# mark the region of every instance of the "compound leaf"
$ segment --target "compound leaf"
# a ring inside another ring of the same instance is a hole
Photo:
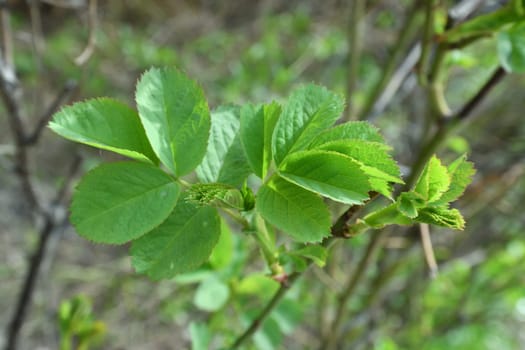
[[[137,84],[136,93],[136,100],[140,118],[145,129],[146,134],[155,153],[164,165],[177,176],[182,176],[192,171],[201,161],[206,151],[210,125],[210,118],[207,103],[200,87],[185,75],[175,68],[165,68],[161,69],[153,68],[144,73]]]
[[[163,222],[173,209],[177,201],[180,191],[179,185],[169,176],[156,167],[148,164],[136,162],[119,162],[101,165],[86,174],[80,182],[74,193],[71,208],[71,222],[81,236],[98,243],[121,244],[137,238],[141,236]]]
[[[173,211],[161,225],[137,240],[133,241],[130,253],[132,257],[132,263],[137,272],[146,274],[156,280],[164,278],[170,278],[180,273],[188,272],[196,268],[208,259],[219,238],[220,232],[220,220],[216,209],[212,207],[201,207],[181,197]]]
[[[291,183],[279,177],[274,176],[269,182],[262,186],[258,192],[256,203],[256,208],[263,218],[270,223],[288,234],[296,240],[302,242],[318,242],[330,233],[330,214],[322,199],[317,195]]]
[[[368,181],[368,178],[361,168],[360,164],[349,157],[339,153],[329,151],[313,150],[297,152],[288,156],[286,160],[279,169],[279,174],[284,178],[308,190],[337,201],[348,204],[360,204],[369,198],[368,192],[372,189]]]
[[[336,94],[322,87],[311,84],[298,88],[293,92],[284,108],[281,116],[277,122],[272,139],[272,147],[273,155],[276,165],[280,164],[288,154],[305,149],[318,134],[328,128],[338,119],[344,108],[344,100]]]
[[[64,108],[54,115],[49,125],[52,130],[66,139],[107,150],[142,161],[146,161],[156,163],[158,160],[149,143],[138,115],[135,110],[120,102],[109,98],[100,98],[77,103]]]

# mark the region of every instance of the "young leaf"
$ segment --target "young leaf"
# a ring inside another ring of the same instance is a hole
[[[244,182],[251,171],[246,159],[241,143],[239,134],[240,124],[239,115],[241,110],[236,106],[223,106],[212,112],[211,117],[211,130],[206,154],[201,164],[197,167],[196,172],[200,180],[204,182],[218,182],[240,187]]]
[[[142,161],[157,163],[157,158],[149,143],[136,111],[121,102],[107,98],[100,98],[77,103],[64,108],[54,115],[49,127],[58,134],[67,139],[110,151]]]
[[[163,223],[142,237],[132,242],[130,253],[132,257],[132,263],[137,272],[146,274],[155,280],[173,277],[177,274],[191,271],[206,261],[209,257],[218,240],[220,232],[220,220],[216,209],[211,207],[200,207],[188,201],[184,198],[180,198],[174,210]]]
[[[272,139],[272,149],[273,155],[276,165],[279,165],[287,155],[293,152],[305,149],[318,134],[328,128],[338,119],[344,108],[344,100],[339,96],[322,87],[310,84],[299,88],[294,91],[290,97],[275,127]]]
[[[171,68],[157,69],[153,68],[143,74],[136,87],[136,100],[141,120],[151,145],[157,156],[166,167],[177,176],[182,176],[192,171],[201,161],[206,151],[210,125],[210,118],[207,103],[200,87],[177,69]]]
[[[239,210],[244,210],[244,199],[241,191],[228,185],[215,183],[210,184],[198,184],[192,185],[188,192],[187,199],[198,205],[204,206],[207,205],[211,206],[231,208]]]
[[[413,191],[419,194],[428,202],[432,202],[438,200],[449,188],[451,179],[446,167],[442,165],[440,160],[435,155],[428,161]]]
[[[360,140],[380,143],[384,143],[384,139],[380,134],[378,129],[368,122],[358,121],[353,121],[338,125],[320,133],[312,142],[309,146],[310,149],[315,148],[326,143],[341,140]]]
[[[517,73],[525,73],[525,22],[521,22],[521,23],[501,31],[497,35],[497,41],[498,53],[501,64],[506,71]]]
[[[349,157],[339,153],[327,151],[314,150],[302,151],[291,154],[281,166],[278,173],[287,180],[308,190],[337,201],[348,204],[360,204],[369,198],[368,192],[372,189],[368,181],[368,177],[361,169],[361,165]]]
[[[156,167],[144,163],[132,162],[119,162],[101,165],[86,174],[75,190],[71,207],[71,222],[81,236],[98,243],[121,244],[137,238],[154,228],[166,219],[175,206],[180,190],[179,185],[169,176]]]
[[[433,205],[444,205],[455,200],[461,196],[470,182],[475,172],[475,170],[472,163],[466,160],[466,156],[464,155],[457,159],[452,163],[448,167],[448,172],[451,178],[450,187],[437,201],[432,202]]]
[[[295,239],[300,242],[318,242],[323,238],[329,235],[330,231],[330,214],[322,199],[318,196],[278,177],[273,177],[270,181],[261,187],[258,193],[256,203],[256,208],[263,218]]]
[[[420,210],[418,216],[415,220],[419,222],[431,224],[460,230],[464,230],[465,222],[460,212],[456,209],[450,209],[444,206],[440,206],[438,207],[427,207]]]
[[[244,106],[241,111],[241,139],[247,159],[254,173],[262,179],[265,178],[272,160],[272,154],[271,143],[273,131],[281,112],[281,106],[274,102],[273,103],[256,107],[251,105]]]
[[[404,192],[398,197],[396,201],[398,206],[398,210],[404,215],[412,219],[417,218],[419,208],[416,202],[415,197],[419,196],[419,194],[412,192]]]

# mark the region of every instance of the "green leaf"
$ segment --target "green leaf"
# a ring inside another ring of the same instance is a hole
[[[228,300],[230,293],[228,286],[214,275],[206,280],[201,283],[197,289],[194,299],[195,306],[204,311],[211,312],[216,311],[220,309],[225,305]]]
[[[216,270],[225,268],[229,265],[233,258],[235,249],[233,235],[228,225],[222,219],[220,227],[221,227],[220,236],[218,241],[209,258],[209,262]]]
[[[440,207],[427,207],[420,210],[418,216],[415,220],[419,222],[431,224],[460,230],[464,230],[465,222],[460,212],[456,209],[450,209],[446,207],[442,206]]]
[[[525,21],[517,25],[511,27],[505,30],[500,31],[497,35],[497,41],[498,53],[501,64],[506,71],[517,73],[525,73]]]
[[[268,105],[255,106],[249,105],[244,106],[241,111],[241,139],[247,159],[254,173],[263,180],[266,176],[272,160],[272,137],[273,131],[281,113],[281,106],[274,102]]]
[[[196,268],[208,259],[219,238],[220,232],[220,220],[216,209],[211,207],[200,207],[188,201],[184,198],[180,198],[174,210],[162,224],[147,234],[132,243],[130,254],[132,258],[132,263],[137,272],[146,274],[154,279],[171,278],[177,274],[187,272]]]
[[[434,154],[426,165],[414,189],[415,192],[420,194],[428,203],[433,202],[439,199],[449,188],[451,179],[447,169]]]
[[[491,35],[510,23],[516,22],[523,19],[511,6],[507,6],[495,11],[482,15],[481,15],[462,23],[445,32],[442,37],[441,40],[445,41],[449,43],[453,43],[478,37]]]
[[[124,104],[108,98],[103,98],[80,102],[64,108],[54,115],[49,125],[52,130],[66,139],[118,153],[138,160],[156,163],[158,160],[149,143],[136,111]]]
[[[368,122],[358,121],[354,121],[338,125],[327,130],[319,134],[312,142],[309,146],[309,148],[315,148],[326,143],[341,140],[360,140],[373,142],[384,143],[384,139],[380,134],[378,129]]]
[[[450,187],[438,200],[432,203],[434,205],[443,205],[453,201],[460,197],[463,193],[468,185],[471,183],[472,177],[475,173],[475,170],[472,163],[466,160],[466,156],[464,155],[457,159],[452,163],[448,167],[448,172],[451,178]]]
[[[136,94],[136,100],[140,117],[148,138],[156,155],[167,168],[177,176],[182,176],[192,171],[201,161],[206,151],[210,125],[210,118],[207,103],[200,87],[194,82],[178,70],[174,68],[157,69],[153,68],[144,73],[137,85]]]
[[[413,223],[413,220],[408,217],[404,215],[399,211],[397,203],[392,203],[386,207],[382,208],[371,213],[365,216],[362,220],[369,226],[375,228],[381,228],[387,225],[395,224],[400,225],[409,225]]]
[[[143,163],[133,162],[117,162],[99,166],[85,175],[74,192],[71,207],[71,222],[81,236],[98,243],[119,244],[138,238],[164,221],[173,209],[177,201],[180,190],[179,185],[174,182],[172,178],[154,166]]]
[[[222,106],[211,113],[211,130],[206,154],[201,164],[197,167],[196,171],[197,175],[202,182],[218,182],[239,187],[243,184],[251,170],[243,151],[239,133],[240,127],[240,109],[236,106]]]
[[[391,199],[391,187],[389,183],[403,183],[400,177],[401,176],[399,168],[396,163],[387,152],[391,149],[386,145],[376,142],[372,142],[356,139],[351,140],[341,140],[328,142],[318,146],[318,149],[338,152],[351,158],[360,164],[364,173],[370,177],[369,181],[372,189],[380,193]]]
[[[193,350],[208,350],[210,345],[211,337],[211,333],[209,327],[205,323],[197,322],[191,322],[189,327],[190,331],[191,343],[192,347],[190,348]]]
[[[309,245],[302,248],[291,251],[289,254],[297,255],[298,256],[307,258],[311,260],[320,267],[322,267],[326,264],[326,260],[328,255],[327,249],[325,247],[318,245]]]
[[[256,203],[256,208],[264,219],[291,236],[296,240],[302,242],[318,242],[330,234],[330,214],[322,199],[318,196],[278,177],[273,177],[270,181],[261,187],[258,193]]]
[[[331,126],[340,116],[344,108],[344,100],[339,96],[322,87],[310,84],[299,88],[294,91],[288,101],[275,127],[272,139],[272,147],[273,155],[276,165],[280,164],[288,154],[305,149],[318,134]]]
[[[327,151],[312,150],[293,153],[289,156],[279,169],[279,174],[284,178],[306,189],[339,202],[350,204],[360,204],[369,198],[368,193],[371,189],[367,176],[361,169],[361,165],[349,157],[339,153]]]

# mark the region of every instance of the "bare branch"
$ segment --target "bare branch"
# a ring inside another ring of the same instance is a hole
[[[90,0],[89,3],[88,17],[89,35],[88,43],[83,51],[75,60],[75,64],[79,66],[83,65],[89,60],[93,53],[95,49],[96,45],[97,18],[97,0]]]

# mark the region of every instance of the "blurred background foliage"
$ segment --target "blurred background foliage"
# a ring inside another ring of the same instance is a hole
[[[24,108],[30,116],[71,78],[79,82],[75,100],[107,95],[133,104],[135,81],[150,66],[176,65],[201,83],[213,109],[220,104],[270,101],[287,95],[296,84],[313,81],[345,94],[349,48],[347,36],[350,1],[334,0],[321,1],[305,0],[214,1],[208,0],[142,1],[136,0],[99,2],[95,52],[86,64],[79,66],[74,61],[86,45],[89,36],[85,2],[81,0],[67,2],[71,7],[55,6],[52,1],[41,3],[43,50],[35,56],[30,18],[26,1],[10,1],[15,43],[14,61],[23,89]],[[468,220],[464,233],[431,228],[440,274],[430,279],[418,238],[418,228],[393,231],[349,303],[344,328],[345,349],[524,349],[525,341],[525,219],[523,203],[525,199],[525,126],[522,113],[525,101],[525,77],[511,73],[474,112],[479,117],[449,140],[440,155],[450,160],[467,151],[478,171],[474,182],[458,205]],[[75,317],[105,336],[89,344],[95,349],[184,349],[207,349],[235,339],[279,286],[266,276],[254,244],[224,225],[220,242],[208,264],[193,273],[179,276],[173,281],[152,282],[132,272],[125,247],[98,247],[77,237],[70,228],[58,233],[46,262],[28,319],[22,333],[21,349],[51,349],[59,347],[59,327],[71,337],[79,335],[70,322]],[[326,268],[313,267],[291,290],[259,330],[247,349],[316,349],[333,315],[338,293],[364,253],[370,234],[337,244]],[[0,306],[3,311],[0,326],[6,326],[37,233],[24,213],[23,199],[10,172],[10,142],[3,115],[0,119]],[[397,44],[397,36],[410,12],[411,1],[368,0],[363,20],[363,51],[359,65],[356,92],[350,100],[357,110],[364,107]],[[425,101],[413,75],[408,75],[387,105],[369,119],[381,129],[402,167],[410,166],[425,131]],[[446,58],[446,98],[455,110],[477,91],[498,64],[495,40],[488,38],[449,53]],[[65,142],[46,132],[43,144],[34,152],[32,169],[40,192],[46,195],[63,180],[63,164],[79,151],[86,158],[85,169],[109,155]],[[66,312],[73,302],[86,308],[80,317]],[[420,28],[413,33],[413,44],[421,33]]]

